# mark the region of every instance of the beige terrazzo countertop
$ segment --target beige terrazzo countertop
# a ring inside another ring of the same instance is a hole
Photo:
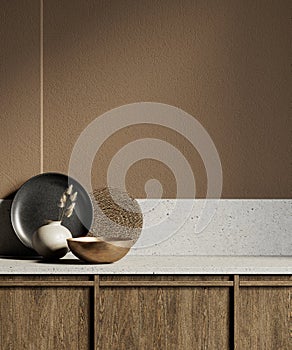
[[[0,274],[5,275],[13,274],[14,275],[40,275],[63,274],[67,275],[90,274],[292,274],[292,257],[278,256],[264,256],[260,257],[250,256],[134,256],[128,255],[116,263],[110,264],[90,264],[84,263],[76,258],[69,252],[65,257],[58,262],[49,263],[39,259],[25,258],[27,259],[15,258],[0,258]]]

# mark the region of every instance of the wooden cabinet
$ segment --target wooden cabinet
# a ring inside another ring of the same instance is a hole
[[[102,276],[82,276],[0,276],[0,349],[6,350],[30,349],[53,350],[57,349],[72,350],[98,349],[103,350],[170,350],[174,349],[193,350],[256,349],[265,350],[292,350],[292,276],[147,276]]]
[[[292,350],[292,282],[291,277],[277,276],[256,277],[254,276],[243,276],[240,280],[242,284],[239,295],[238,302],[238,349],[243,350],[256,350],[260,349],[267,350]]]
[[[171,278],[158,276],[145,278],[137,277],[130,280],[124,277],[101,277],[100,282],[99,302],[97,331],[99,335],[96,348],[107,350],[126,350],[155,349],[180,350],[194,349],[194,343],[196,349],[229,349],[230,307],[229,309],[230,289],[222,283],[229,277],[208,277],[209,282],[213,280],[222,286],[207,287],[195,286],[200,278],[196,276]]]
[[[71,282],[70,279],[63,277],[45,277],[14,278],[1,277],[1,282],[8,285],[14,283],[20,283],[18,287],[13,286],[0,288],[0,350],[86,350],[90,349],[90,290],[81,286],[71,287],[63,285]],[[61,282],[63,286],[57,287],[50,285]],[[83,277],[80,277],[76,280],[83,283]],[[27,286],[30,282],[35,283],[35,286]],[[39,282],[40,287],[37,286]]]

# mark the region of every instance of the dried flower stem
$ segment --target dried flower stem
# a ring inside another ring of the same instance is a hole
[[[73,185],[71,184],[65,191],[62,195],[58,204],[59,210],[58,222],[59,221],[63,222],[61,221],[65,218],[63,217],[67,217],[69,218],[73,213],[76,203],[76,201],[78,193],[76,192],[72,193],[73,189]]]

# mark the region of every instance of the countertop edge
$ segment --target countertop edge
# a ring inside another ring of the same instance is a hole
[[[41,260],[0,259],[0,275],[209,275],[292,275],[292,257],[274,256],[270,257],[226,256],[127,256],[118,262],[111,264],[89,264],[83,263],[69,254],[65,259],[61,259],[60,263],[48,263]]]

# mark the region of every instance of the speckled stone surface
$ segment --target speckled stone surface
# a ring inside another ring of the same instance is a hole
[[[130,255],[191,255],[262,256],[292,256],[292,200],[237,200],[230,199],[208,200],[211,204],[210,208],[215,208],[213,216],[201,233],[196,232],[201,217],[203,213],[204,200],[150,200],[144,201],[140,200],[140,204],[146,213],[144,217],[144,227],[140,239],[131,251]],[[175,206],[178,201],[180,205],[175,210]]]
[[[159,274],[292,274],[292,257],[255,257],[239,256],[235,257],[217,256],[134,256],[128,255],[116,263],[99,265],[90,264],[86,264],[77,259],[70,253],[58,263],[47,263],[42,260],[0,259],[0,274],[67,274]]]

